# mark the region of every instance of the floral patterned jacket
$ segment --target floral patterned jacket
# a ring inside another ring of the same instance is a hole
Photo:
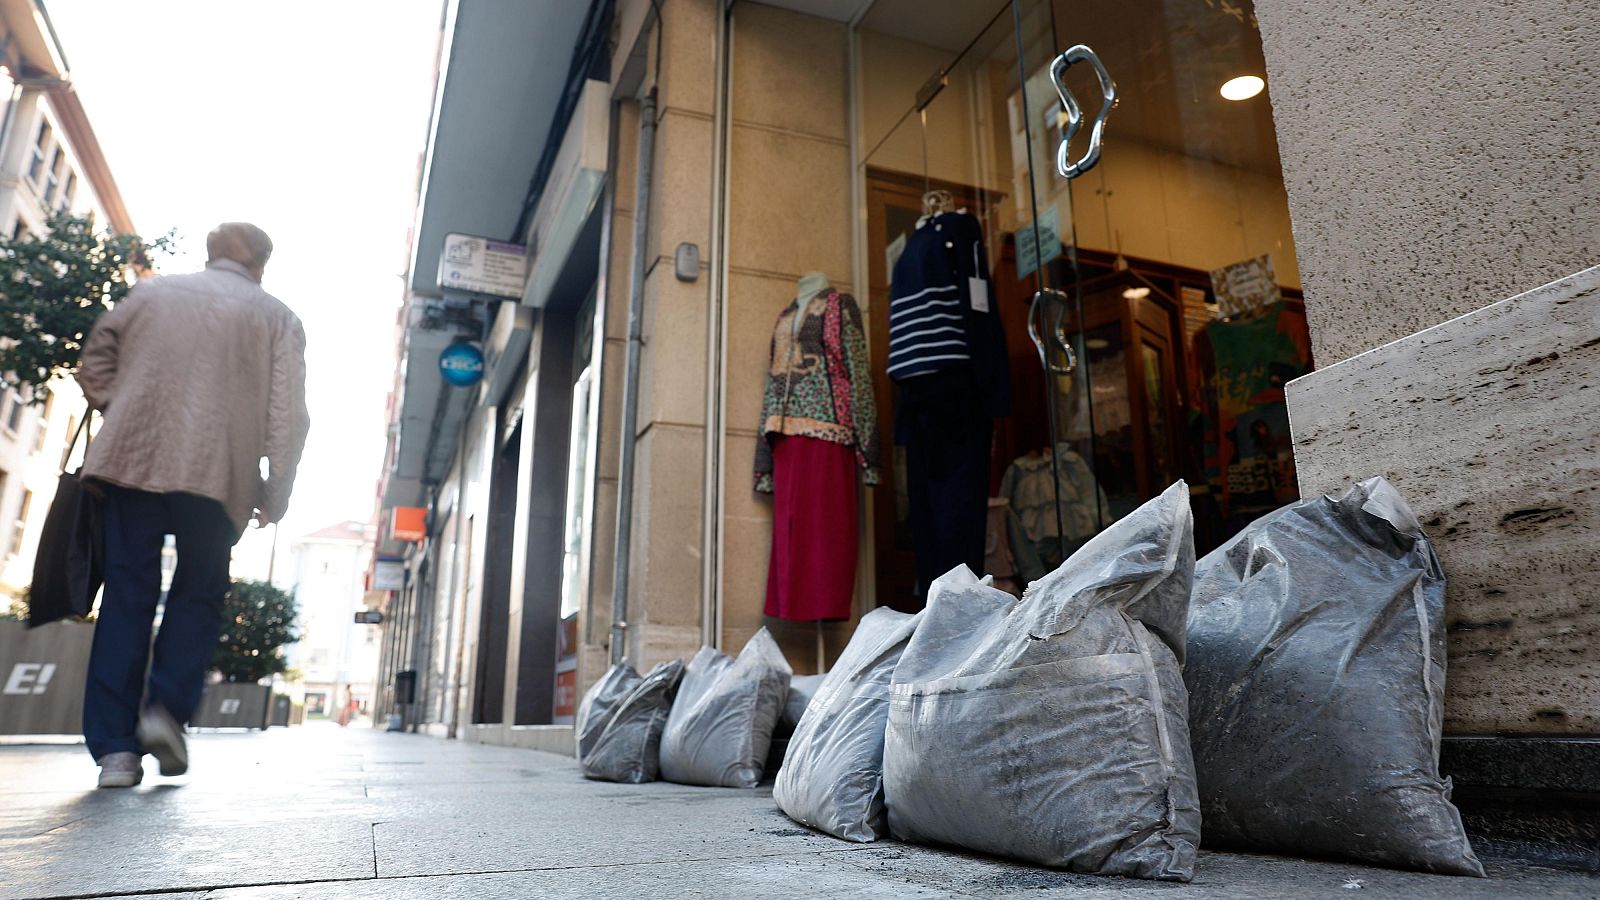
[[[854,298],[830,288],[810,300],[797,327],[798,301],[791,301],[775,323],[754,468],[754,490],[769,493],[773,491],[773,460],[770,441],[773,434],[804,436],[854,447],[866,484],[877,484],[879,446],[869,356],[859,308]]]

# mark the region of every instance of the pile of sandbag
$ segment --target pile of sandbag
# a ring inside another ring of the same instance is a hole
[[[579,759],[589,777],[635,782],[660,777],[687,784],[753,787],[760,782],[776,728],[789,736],[773,790],[776,804],[795,821],[847,840],[869,842],[889,833],[904,840],[951,845],[1074,871],[1182,881],[1192,879],[1203,813],[1208,845],[1359,860],[1444,873],[1483,875],[1438,769],[1445,667],[1443,572],[1421,527],[1393,486],[1375,477],[1339,495],[1298,502],[1272,513],[1196,564],[1187,486],[1181,481],[1099,534],[1017,599],[960,566],[932,584],[925,610],[913,616],[882,608],[864,616],[840,658],[827,675],[797,680],[771,636],[761,629],[735,659],[706,646],[688,665],[665,663],[643,678],[626,666],[615,667],[588,692],[576,718]]]
[[[1191,696],[1190,721],[1208,845],[1319,856],[1333,856],[1457,875],[1483,875],[1438,769],[1445,671],[1444,576],[1430,543],[1403,499],[1387,481],[1373,477],[1338,496],[1304,500],[1263,517],[1198,563],[1189,627],[1186,678]]]

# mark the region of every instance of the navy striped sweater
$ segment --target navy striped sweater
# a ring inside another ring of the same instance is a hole
[[[897,382],[920,375],[960,367],[971,370],[992,416],[1009,414],[1008,360],[993,291],[989,289],[989,274],[980,221],[969,213],[957,212],[938,215],[911,234],[892,271],[888,373]],[[981,279],[987,296],[974,308],[970,280]]]

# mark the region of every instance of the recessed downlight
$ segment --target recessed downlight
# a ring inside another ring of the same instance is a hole
[[[1126,299],[1133,300],[1138,300],[1149,296],[1152,290],[1147,286],[1136,286],[1127,288],[1122,292],[1122,296]]]
[[[1221,86],[1220,92],[1224,98],[1233,101],[1242,101],[1253,97],[1264,91],[1265,83],[1261,77],[1253,75],[1245,75],[1230,79]]]

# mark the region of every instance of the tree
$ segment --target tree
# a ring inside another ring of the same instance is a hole
[[[0,387],[17,387],[24,395],[42,399],[43,389],[55,375],[76,373],[83,344],[97,318],[127,294],[140,271],[149,269],[152,252],[169,253],[173,244],[172,233],[150,242],[138,236],[96,232],[92,220],[59,212],[49,218],[44,235],[26,234],[16,239],[0,238],[0,336]]]
[[[210,665],[228,681],[251,683],[287,670],[280,648],[299,639],[295,627],[298,614],[296,602],[292,596],[267,582],[241,579],[234,581],[224,604],[223,631]]]

